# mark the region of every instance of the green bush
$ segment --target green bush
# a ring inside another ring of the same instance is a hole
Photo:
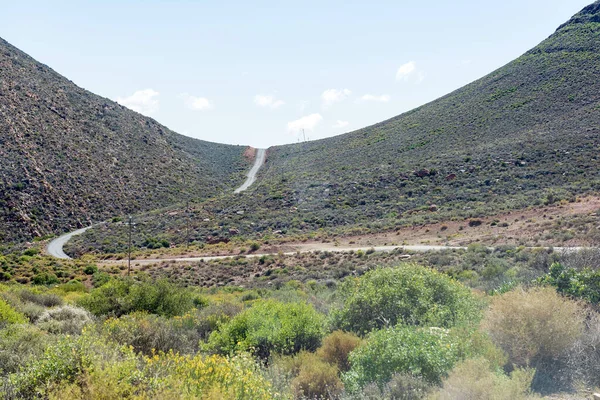
[[[36,275],[33,277],[32,282],[37,285],[50,285],[59,283],[58,277],[56,275],[52,273],[48,273],[44,272]]]
[[[31,360],[19,373],[11,375],[9,379],[15,391],[18,398],[37,398],[48,390],[52,384],[71,382],[77,377],[90,362],[83,352],[79,341],[75,341],[68,337],[64,337],[56,343],[48,347],[40,357]]]
[[[235,316],[232,320],[220,327],[220,329],[210,335],[207,349],[225,354],[238,350],[251,350],[258,356],[265,359],[272,353],[283,354],[294,354],[301,350],[315,351],[320,344],[324,333],[325,318],[310,305],[305,303],[284,303],[273,300],[258,301],[250,308]]]
[[[548,274],[540,278],[538,282],[543,285],[550,285],[556,288],[559,293],[572,297],[586,300],[593,304],[600,304],[600,270],[584,269],[580,271],[573,268],[568,268],[559,263],[553,263]]]
[[[427,268],[412,264],[404,264],[396,268],[382,268],[369,271],[362,277],[346,281],[340,290],[342,306],[332,314],[335,327],[362,335],[376,329],[401,323],[409,325],[448,327],[475,321],[479,318],[479,305],[470,290],[447,276]]]
[[[167,352],[171,350],[180,354],[190,354],[195,352],[198,348],[200,337],[198,330],[198,318],[190,315],[186,315],[182,317],[168,318],[156,315],[141,313],[134,313],[117,318],[108,318],[100,327],[101,337],[107,337],[110,341],[133,347],[135,351],[150,355],[156,352]]]
[[[22,324],[27,322],[26,317],[22,314],[13,309],[10,305],[0,298],[0,328],[4,325],[13,324]]]
[[[441,328],[420,328],[401,326],[394,327],[372,332],[368,337],[365,344],[359,347],[350,354],[351,369],[342,376],[347,389],[354,392],[373,382],[381,387],[397,373],[409,373],[416,376],[420,376],[428,382],[439,383],[445,375],[461,357],[460,339]]]
[[[0,375],[2,375],[16,372],[33,358],[37,357],[42,354],[51,337],[32,325],[20,324],[12,324],[1,330],[0,331]]]
[[[198,314],[198,320],[196,328],[200,336],[201,340],[207,340],[210,334],[221,326],[229,321],[243,310],[243,306],[239,304],[224,302],[226,303],[221,303],[211,304],[206,307],[201,309]]]
[[[162,279],[155,282],[142,281],[138,282],[128,279],[114,279],[94,290],[88,295],[79,299],[79,304],[96,316],[107,315],[119,316],[137,311],[145,311],[151,313],[168,316],[181,315],[193,308],[193,297],[187,289],[180,288]]]
[[[98,267],[95,265],[87,265],[83,270],[86,275],[93,275],[98,272]]]

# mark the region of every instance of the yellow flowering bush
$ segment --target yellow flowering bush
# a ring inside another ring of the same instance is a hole
[[[159,391],[175,387],[186,398],[198,398],[203,399],[212,398],[235,399],[272,399],[278,396],[272,392],[270,383],[261,375],[259,367],[250,355],[243,353],[230,357],[224,357],[219,355],[205,356],[198,355],[192,356],[170,352],[144,357],[146,367],[145,376],[156,376],[154,384]]]

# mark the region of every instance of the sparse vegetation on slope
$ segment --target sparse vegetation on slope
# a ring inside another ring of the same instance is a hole
[[[318,141],[271,148],[257,184],[243,196],[227,196],[202,204],[193,223],[195,240],[206,241],[208,237],[229,237],[233,235],[262,236],[276,231],[288,235],[321,230],[354,233],[395,229],[399,225],[417,225],[456,218],[476,218],[505,211],[574,200],[578,194],[600,192],[600,177],[598,173],[600,124],[600,3],[596,3],[581,12],[539,45],[505,66],[474,82],[429,104],[375,125],[347,134]],[[170,226],[170,235],[177,237],[184,224],[157,215],[158,220],[147,224],[148,235],[158,235],[162,226]]]
[[[95,95],[78,87],[52,70],[0,39],[0,241],[14,241],[61,232],[126,213],[145,211],[189,199],[203,199],[241,183],[248,163],[242,156],[245,147],[204,142],[178,135],[154,121],[107,99]]]

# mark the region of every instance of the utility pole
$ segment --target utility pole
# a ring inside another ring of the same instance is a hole
[[[133,224],[132,217],[130,214],[128,217],[128,223],[127,223],[129,227],[128,236],[128,271],[127,275],[130,276],[131,268],[131,256],[132,238],[132,234]]]
[[[304,141],[305,143],[306,141],[305,129],[304,128],[302,129]]]
[[[189,200],[189,194],[186,194],[185,213],[185,246],[187,250],[189,242],[190,223],[191,215],[190,216],[189,205],[190,201]],[[185,174],[183,176],[183,184],[185,189],[187,189]]]

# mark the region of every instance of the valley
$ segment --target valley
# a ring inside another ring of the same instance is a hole
[[[537,45],[496,70],[433,101],[370,126],[318,140],[307,140],[321,123],[341,132],[352,126],[341,111],[393,106],[391,95],[358,94],[349,89],[328,89],[308,102],[306,94],[336,61],[336,78],[356,77],[342,57],[340,42],[317,61],[302,63],[304,76],[277,78],[277,68],[292,73],[281,60],[292,57],[284,48],[285,32],[299,28],[291,18],[309,9],[311,30],[324,23],[314,15],[331,5],[280,5],[259,18],[238,3],[236,10],[247,17],[239,28],[229,8],[223,15],[196,2],[168,4],[156,22],[153,5],[127,5],[151,27],[147,39],[157,49],[185,27],[183,12],[189,7],[209,20],[195,19],[185,34],[193,35],[208,26],[215,29],[209,40],[176,41],[153,56],[131,81],[140,86],[160,54],[169,83],[113,101],[87,90],[0,38],[0,400],[36,399],[442,400],[465,399],[499,400],[586,399],[600,394],[600,0],[596,0],[573,16]],[[202,131],[198,137],[218,138],[226,127],[239,126],[244,140],[263,138],[246,127],[278,125],[278,112],[292,114],[283,143],[295,144],[253,147],[201,140],[178,134],[148,115]],[[426,90],[421,62],[410,61],[396,69],[396,91]],[[119,58],[114,36],[104,35],[108,55],[124,65],[142,54],[133,45]],[[294,37],[294,51],[302,52],[304,44],[333,46],[333,35],[313,39],[306,30]],[[345,24],[334,27],[341,39],[355,4],[329,11]],[[406,16],[421,19],[433,33],[441,34],[433,7],[423,16],[411,15],[406,4]],[[294,102],[275,89],[284,80],[303,85]],[[361,33],[361,39],[382,38],[387,16],[361,15],[381,22],[381,32]],[[103,22],[125,43],[127,28],[106,18]],[[235,51],[225,45],[232,38],[253,43]],[[374,68],[368,81],[376,83],[377,57],[360,68]],[[268,42],[251,40],[256,30],[268,32]],[[499,5],[476,5],[500,17]],[[178,12],[177,29],[165,22],[172,12]],[[235,55],[234,69],[216,54]],[[532,25],[545,14],[528,8]],[[399,40],[393,53],[405,52],[409,44]],[[128,10],[115,5],[114,15],[125,16]],[[258,68],[272,68],[267,80]],[[65,24],[64,30],[78,35],[78,29]],[[236,96],[220,95],[232,86]],[[383,59],[395,58],[387,47]],[[383,6],[373,1],[368,12]]]

